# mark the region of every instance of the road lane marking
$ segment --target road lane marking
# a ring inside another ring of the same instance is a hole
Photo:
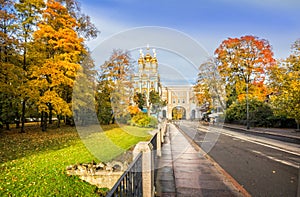
[[[222,129],[222,130],[215,128],[215,131],[220,132],[218,133],[222,134],[232,137],[237,138],[241,140],[243,140],[257,144],[270,148],[274,149],[291,154],[298,156],[300,156],[300,153],[298,152],[296,152],[288,150],[278,147],[277,146],[268,144],[264,142],[265,143],[257,141],[257,138],[256,140],[252,139],[248,139],[252,137],[250,136],[238,136],[231,133],[226,132],[226,130]],[[199,130],[203,131],[200,129],[199,129]]]
[[[297,165],[298,164],[294,164],[290,162],[279,159],[272,156],[269,156],[259,151],[253,150],[251,150],[252,152],[262,156],[265,157],[266,157],[274,161],[287,165],[293,167],[297,169],[299,168],[299,164]]]

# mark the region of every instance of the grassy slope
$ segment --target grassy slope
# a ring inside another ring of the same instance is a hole
[[[1,161],[0,166],[0,196],[97,196],[95,187],[88,184],[80,180],[76,177],[68,177],[65,173],[66,166],[77,163],[89,162],[93,160],[98,161],[96,157],[89,152],[78,136],[74,128],[66,127],[61,129],[52,129],[45,133],[35,131],[35,130],[30,131],[25,134],[21,134],[15,133],[2,135],[0,139],[0,157]],[[124,126],[124,129],[109,126],[104,128],[105,132],[94,134],[93,139],[95,143],[99,139],[104,139],[104,135],[112,141],[116,146],[121,148],[116,151],[116,148],[102,143],[102,152],[104,158],[110,158],[119,154],[125,149],[130,148],[139,141],[144,140],[148,140],[150,136],[147,133],[148,129],[143,129]]]

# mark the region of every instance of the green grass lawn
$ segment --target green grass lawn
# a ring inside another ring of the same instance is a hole
[[[129,126],[125,126],[121,129],[115,125],[111,126],[102,127],[105,132],[95,133],[87,137],[88,141],[93,143],[100,147],[99,153],[101,156],[91,154],[77,134],[75,128],[69,127],[65,127],[57,129],[50,129],[46,132],[40,132],[38,128],[32,128],[23,135],[14,131],[5,132],[0,135],[0,196],[99,196],[97,188],[85,182],[81,181],[78,177],[66,175],[66,166],[73,164],[95,161],[99,161],[99,158],[103,158],[103,160],[108,160],[120,154],[131,147],[138,142],[151,139],[148,133],[149,129],[143,129]],[[107,143],[104,141],[110,141],[113,143]]]

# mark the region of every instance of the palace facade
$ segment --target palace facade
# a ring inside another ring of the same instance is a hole
[[[134,92],[145,94],[147,106],[149,106],[148,98],[151,91],[157,91],[163,100],[167,101],[167,106],[163,107],[161,111],[158,116],[162,118],[174,119],[194,119],[199,118],[199,111],[196,104],[195,97],[192,85],[184,85],[166,86],[162,86],[160,79],[159,70],[159,66],[157,58],[155,49],[150,50],[149,46],[147,46],[145,53],[140,49],[139,57],[137,62],[138,66],[137,72],[133,75],[133,82]]]

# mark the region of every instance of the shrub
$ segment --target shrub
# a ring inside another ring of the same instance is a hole
[[[130,119],[131,119],[131,115],[129,114],[130,113],[126,114],[117,118],[116,119],[117,123],[122,124],[127,124]]]
[[[137,114],[138,115],[133,116],[130,122],[131,122],[131,125],[135,125],[141,127],[148,127],[155,128],[157,126],[158,122],[156,118],[151,116],[149,116],[146,114],[141,112]]]
[[[271,108],[268,103],[256,100],[249,100],[249,120],[252,126],[257,126],[272,127],[274,124],[274,119],[276,119]],[[236,103],[232,104],[226,111],[226,122],[236,123],[241,124],[246,124],[247,115],[246,110],[247,106],[246,104],[246,100]]]

